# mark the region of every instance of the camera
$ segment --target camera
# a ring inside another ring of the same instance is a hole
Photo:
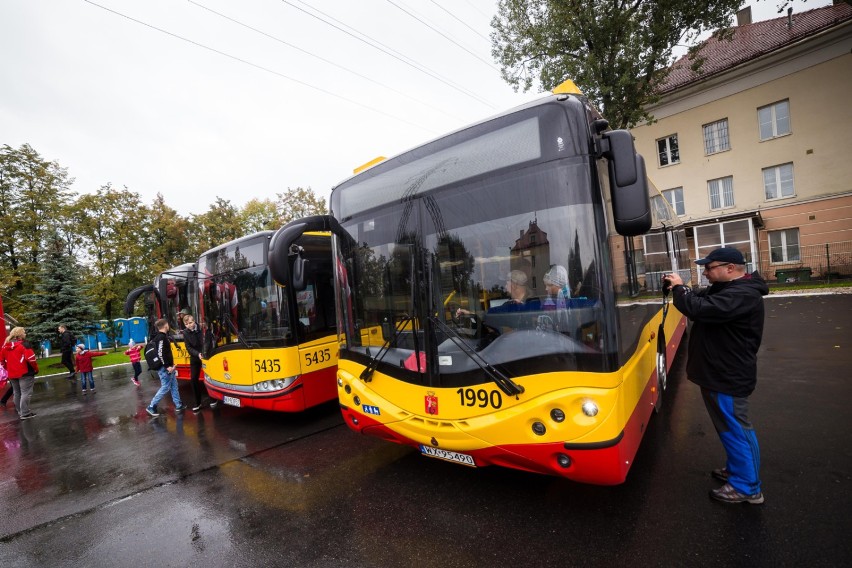
[[[662,281],[662,291],[664,294],[668,294],[671,290],[672,286],[671,279],[667,277],[664,277]]]

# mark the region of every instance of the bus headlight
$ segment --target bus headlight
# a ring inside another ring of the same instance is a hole
[[[298,375],[279,379],[273,379],[260,382],[255,384],[253,388],[254,392],[259,393],[267,393],[274,392],[286,389],[296,381],[299,377]]]
[[[582,405],[582,411],[586,416],[593,417],[597,415],[599,411],[599,409],[596,403],[590,400],[586,400]]]

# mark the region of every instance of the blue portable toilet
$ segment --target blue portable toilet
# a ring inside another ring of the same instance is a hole
[[[120,321],[122,325],[121,329],[120,342],[124,345],[128,344],[131,339],[136,343],[144,343],[147,337],[147,323],[145,317],[135,316],[137,317],[123,318],[114,322],[119,323]]]
[[[82,343],[86,349],[91,350],[98,350],[98,340],[97,336],[98,330],[94,325],[89,325],[84,328],[84,335],[78,339],[78,343]]]

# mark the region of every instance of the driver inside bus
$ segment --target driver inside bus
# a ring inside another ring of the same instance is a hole
[[[541,310],[541,301],[536,297],[531,297],[527,286],[528,278],[524,270],[510,270],[506,280],[506,289],[510,298],[502,304],[490,307],[485,316],[485,326],[498,329],[506,327],[516,329],[534,329],[536,325],[536,315],[531,315],[531,312],[537,312]],[[457,318],[463,315],[472,316],[473,312],[459,307],[456,311]]]

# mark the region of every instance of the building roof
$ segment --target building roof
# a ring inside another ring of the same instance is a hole
[[[697,81],[714,76],[748,61],[796,43],[820,32],[852,19],[852,6],[844,2],[834,5],[792,14],[793,26],[788,26],[788,16],[753,23],[733,28],[733,37],[729,40],[719,40],[714,36],[704,42],[698,54],[704,61],[700,71],[696,72],[691,69],[692,62],[687,55],[682,57],[673,64],[669,74],[659,87],[658,93],[663,94],[673,91]]]

